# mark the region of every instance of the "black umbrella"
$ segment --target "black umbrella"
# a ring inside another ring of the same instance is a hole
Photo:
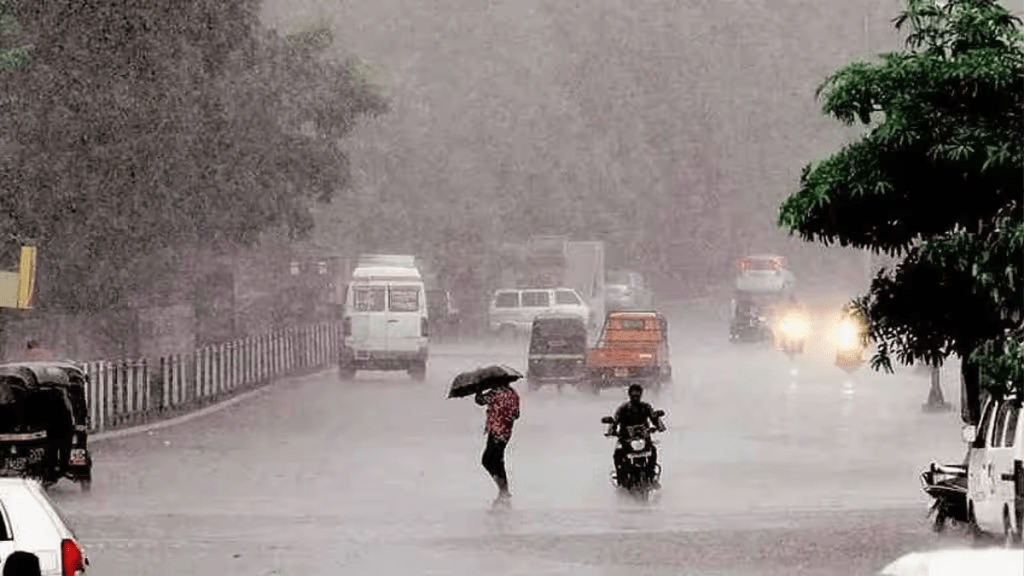
[[[522,374],[510,367],[502,365],[494,365],[459,374],[453,381],[449,391],[448,398],[463,398],[501,385],[510,383],[523,378]]]

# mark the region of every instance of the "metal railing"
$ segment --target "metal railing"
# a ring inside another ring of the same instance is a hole
[[[179,354],[150,359],[87,362],[82,366],[89,375],[87,397],[90,415],[90,431],[97,432],[156,421],[203,408],[245,391],[251,390],[272,382],[276,378],[301,375],[328,368],[336,363],[341,334],[341,323],[325,323],[288,329],[198,349],[190,354]]]

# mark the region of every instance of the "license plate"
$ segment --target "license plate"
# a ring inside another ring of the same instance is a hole
[[[15,471],[22,471],[26,468],[27,462],[27,458],[23,457],[19,457],[15,458],[8,458],[5,463],[7,469]]]
[[[629,369],[627,368],[616,368],[615,367],[614,372],[615,377],[628,377],[629,375]]]
[[[83,466],[87,464],[86,451],[83,449],[72,449],[69,460],[70,465],[77,466]]]

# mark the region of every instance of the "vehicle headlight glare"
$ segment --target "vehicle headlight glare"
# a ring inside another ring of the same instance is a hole
[[[840,349],[845,350],[852,350],[860,347],[860,335],[856,325],[851,320],[846,320],[839,324],[837,332],[837,342]]]
[[[635,451],[639,451],[644,449],[646,444],[645,440],[636,439],[638,440],[632,440],[630,443],[631,448]]]
[[[797,339],[805,339],[809,334],[810,328],[808,322],[802,318],[790,316],[784,319],[780,327],[784,335],[790,338]]]

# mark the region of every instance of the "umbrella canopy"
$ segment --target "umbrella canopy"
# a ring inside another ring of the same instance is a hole
[[[522,374],[513,368],[502,365],[494,365],[471,371],[460,373],[453,381],[449,391],[448,398],[463,398],[501,385],[510,383],[523,378]]]

